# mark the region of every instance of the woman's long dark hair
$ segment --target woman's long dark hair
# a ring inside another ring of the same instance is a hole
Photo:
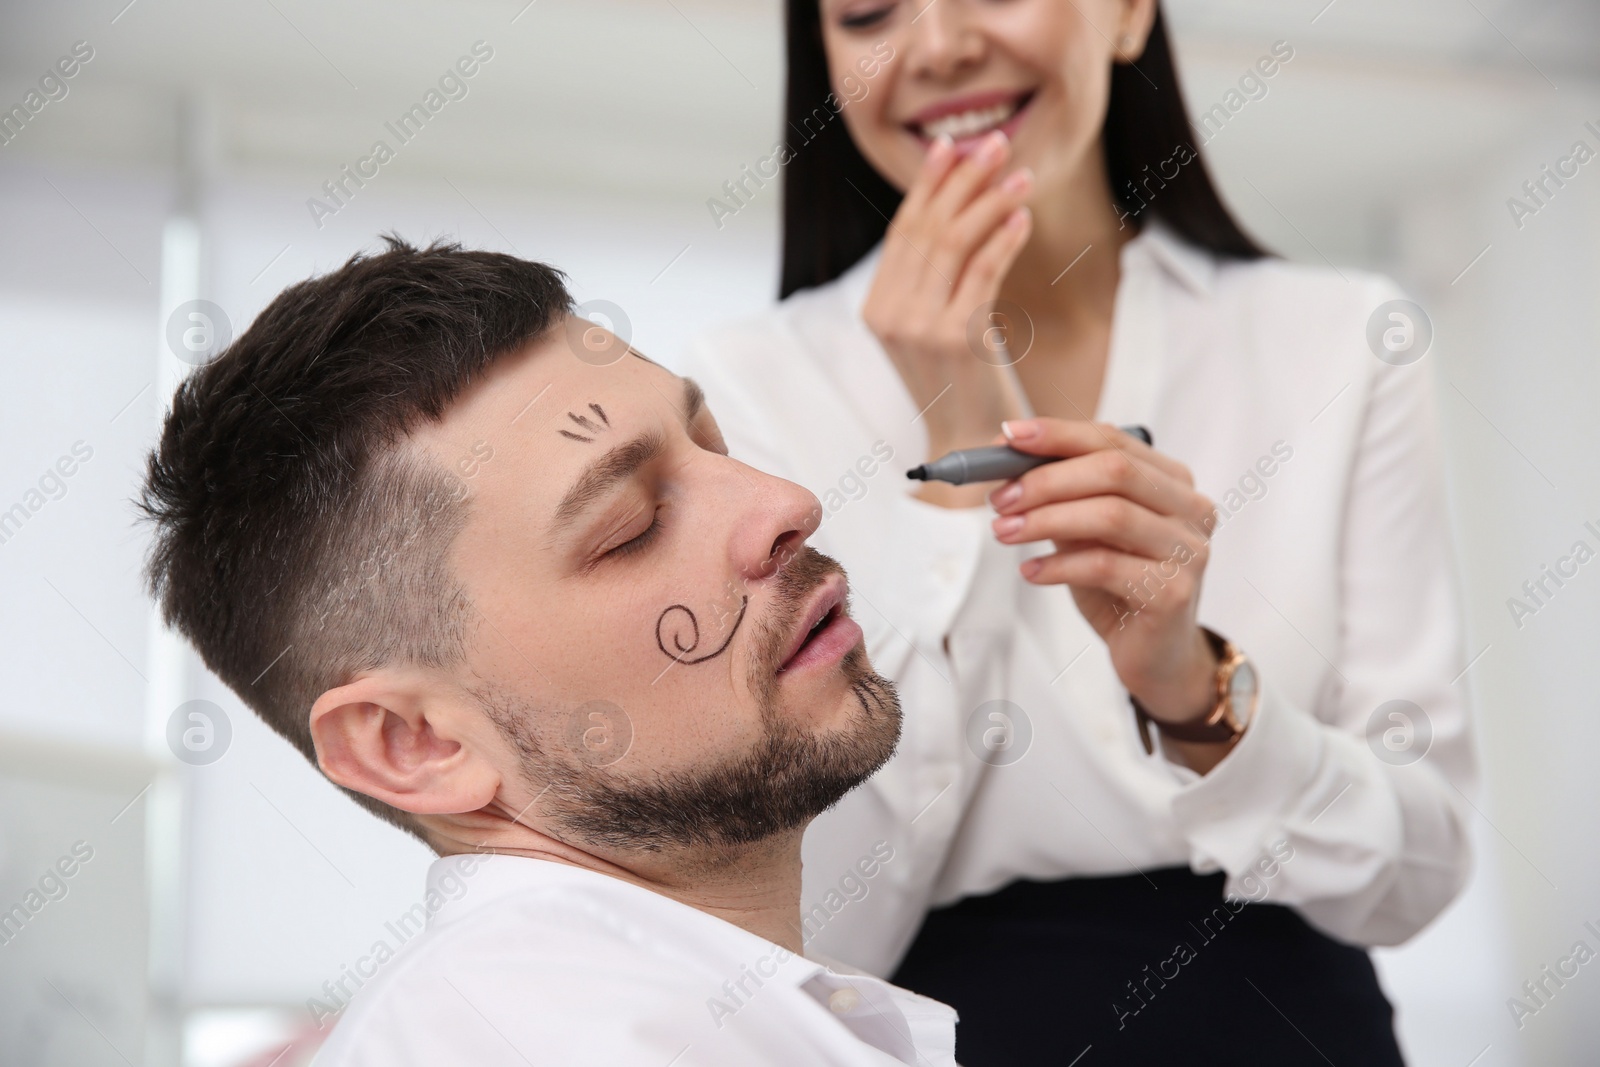
[[[781,297],[833,280],[854,265],[881,239],[902,197],[862,156],[829,102],[831,89],[822,37],[818,0],[787,0],[787,84],[785,109],[791,156],[784,175]],[[1112,68],[1109,104],[1101,136],[1112,192],[1129,217],[1155,216],[1191,243],[1226,257],[1252,259],[1267,255],[1240,227],[1221,201],[1195,145],[1159,6],[1146,45],[1137,65],[1117,62]],[[1184,149],[1193,156],[1168,177],[1162,164],[1175,164]]]

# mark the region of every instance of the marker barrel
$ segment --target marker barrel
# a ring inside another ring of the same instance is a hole
[[[957,485],[988,481],[1013,479],[1038,466],[1058,460],[1063,457],[1023,453],[1008,446],[988,446],[956,451],[907,472],[907,478],[929,481],[935,480]],[[1144,426],[1124,426],[1121,430],[1144,441],[1147,445],[1154,443],[1149,432]]]

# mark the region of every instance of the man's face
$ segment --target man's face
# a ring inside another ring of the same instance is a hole
[[[412,443],[468,484],[468,520],[453,546],[452,565],[479,613],[463,674],[506,741],[497,757],[509,771],[499,798],[519,820],[558,837],[608,849],[741,844],[803,825],[887,761],[899,736],[900,712],[891,686],[870,670],[857,625],[845,614],[845,577],[836,563],[805,544],[822,512],[811,493],[731,459],[693,384],[631,353],[603,367],[576,357],[559,328],[515,357],[508,357],[435,423],[413,434]]]

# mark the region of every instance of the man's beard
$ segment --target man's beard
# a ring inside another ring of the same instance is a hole
[[[750,682],[761,712],[763,735],[750,752],[706,767],[641,778],[627,774],[629,760],[603,768],[573,757],[565,743],[540,744],[528,724],[541,713],[522,711],[515,702],[485,701],[492,719],[518,748],[528,784],[544,791],[532,806],[563,839],[605,849],[654,851],[695,846],[723,849],[751,844],[805,825],[882,767],[893,754],[900,735],[901,711],[893,683],[873,672],[862,647],[851,648],[839,665],[855,696],[854,712],[844,727],[824,738],[805,732],[783,708],[777,670],[811,595],[828,575],[842,571],[836,561],[805,545],[778,573],[773,607],[755,630]]]

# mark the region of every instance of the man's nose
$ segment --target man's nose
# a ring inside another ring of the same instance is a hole
[[[740,490],[731,547],[736,570],[747,580],[758,580],[772,576],[796,555],[818,528],[823,514],[820,502],[812,493],[796,483],[739,464],[740,469],[734,483]]]

